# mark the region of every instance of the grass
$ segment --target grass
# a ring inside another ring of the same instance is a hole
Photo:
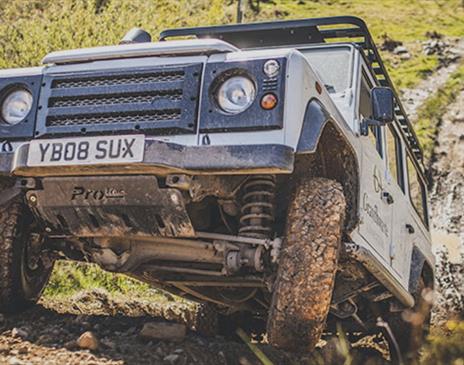
[[[464,364],[464,321],[458,321],[452,320],[447,322],[445,328],[432,332],[428,339],[428,344],[426,345],[423,358],[421,362],[422,365],[460,365]]]
[[[366,22],[375,41],[379,44],[385,34],[395,40],[402,41],[411,53],[412,59],[401,63],[397,57],[386,52],[382,54],[390,74],[397,88],[413,87],[424,77],[435,70],[438,64],[437,58],[433,56],[426,56],[422,54],[420,41],[427,39],[426,33],[432,31],[451,37],[461,37],[464,33],[464,9],[461,0],[385,0],[381,1],[373,0],[319,0],[315,1],[303,0],[283,0],[279,1],[268,1],[262,5],[260,14],[251,14],[246,20],[281,18],[290,19],[329,16],[354,15],[363,18]]]
[[[32,66],[39,64],[42,57],[50,51],[117,43],[127,30],[134,26],[144,27],[155,36],[163,29],[173,27],[231,23],[235,18],[235,3],[229,0],[72,0],[3,0],[0,4],[0,68]],[[459,0],[311,0],[261,0],[260,12],[255,12],[247,6],[245,10],[245,21],[288,19],[343,15],[355,15],[363,18],[367,23],[375,39],[379,42],[384,34],[388,34],[391,38],[404,42],[413,57],[408,61],[400,62],[397,57],[387,53],[383,55],[397,87],[411,87],[436,68],[437,60],[435,56],[425,56],[421,54],[420,40],[426,40],[426,31],[436,31],[448,36],[461,36],[464,32],[464,8]]]
[[[464,88],[464,63],[462,63],[456,71],[451,74],[444,86],[440,88],[422,104],[418,111],[418,120],[415,125],[415,129],[424,149],[424,155],[426,160],[430,160],[433,150],[440,120],[440,118],[444,115],[449,104],[453,102]]]
[[[155,289],[146,284],[121,274],[115,274],[103,271],[97,265],[72,262],[68,261],[58,261],[55,265],[53,273],[47,286],[44,293],[45,298],[57,298],[70,297],[81,291],[88,291],[96,289],[102,289],[111,294],[118,294],[130,297],[136,294],[138,298],[159,300],[164,294],[159,290]]]

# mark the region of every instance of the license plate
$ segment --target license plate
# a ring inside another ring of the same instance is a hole
[[[58,166],[100,164],[114,164],[143,162],[145,135],[128,135],[126,136],[109,136],[66,138],[59,139],[37,140],[30,141],[27,166]]]

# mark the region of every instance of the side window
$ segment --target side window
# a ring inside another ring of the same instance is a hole
[[[369,79],[364,70],[363,69],[360,88],[359,105],[359,115],[361,119],[366,118],[370,118],[372,115],[371,90],[373,86]],[[369,129],[369,137],[372,142],[376,147],[378,152],[382,157],[382,152],[380,128],[371,126]]]
[[[368,118],[372,117],[371,91],[372,87],[373,87],[370,81],[363,70],[360,89],[359,112],[361,117]]]
[[[424,184],[419,176],[415,166],[409,155],[407,157],[407,166],[408,174],[409,190],[411,202],[424,223],[424,224],[428,226],[428,220],[426,202],[426,192]]]
[[[392,126],[387,126],[385,127],[387,150],[387,157],[388,165],[390,173],[395,180],[404,192],[405,191],[404,187],[403,170],[403,164],[402,155],[401,142],[400,138],[395,130]]]

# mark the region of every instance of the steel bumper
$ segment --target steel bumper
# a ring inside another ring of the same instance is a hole
[[[278,144],[218,146],[187,146],[146,139],[145,144],[144,160],[139,163],[135,163],[107,165],[98,164],[92,165],[66,166],[47,166],[33,167],[27,166],[27,157],[29,149],[29,143],[22,144],[14,153],[6,153],[0,154],[0,175],[9,175],[33,177],[52,176],[131,174],[152,174],[165,175],[178,172],[200,175],[205,174],[239,174],[270,173],[287,174],[293,172],[294,152],[291,147]]]

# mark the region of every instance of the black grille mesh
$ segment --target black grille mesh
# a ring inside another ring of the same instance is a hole
[[[54,75],[52,74],[45,76],[41,96],[39,115],[38,136],[45,134],[60,134],[90,132],[143,130],[164,134],[181,133],[195,133],[202,64],[163,66],[130,69],[101,71]]]
[[[172,90],[174,91],[162,92],[156,92],[141,94],[129,94],[110,96],[96,96],[76,98],[77,97],[61,98],[51,98],[49,102],[49,107],[63,107],[86,106],[114,105],[121,104],[150,103],[156,100],[164,99],[173,100],[182,100],[182,90]]]
[[[145,113],[125,114],[102,115],[71,117],[63,117],[49,118],[48,122],[48,126],[62,126],[77,125],[81,126],[90,124],[95,125],[101,124],[124,123],[157,122],[171,120],[175,120],[180,118],[180,110],[174,110],[170,111],[165,111]]]
[[[134,75],[120,75],[108,77],[89,77],[77,79],[65,79],[53,81],[52,88],[75,88],[99,86],[104,86],[145,83],[162,82],[166,82],[183,80],[184,76],[184,71],[178,71],[176,72],[159,72]]]

